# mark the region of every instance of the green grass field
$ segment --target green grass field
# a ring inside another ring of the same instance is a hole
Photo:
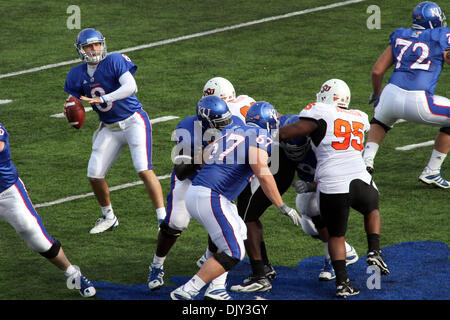
[[[139,66],[135,76],[139,88],[138,97],[152,118],[173,115],[180,119],[153,124],[153,163],[156,174],[162,176],[171,173],[170,153],[173,146],[170,136],[178,121],[193,114],[205,82],[215,76],[225,77],[233,83],[237,92],[270,102],[283,114],[298,113],[306,104],[315,100],[315,95],[323,82],[331,78],[344,79],[352,90],[351,107],[360,109],[372,116],[374,111],[367,103],[371,91],[370,72],[375,61],[387,45],[389,34],[397,28],[410,25],[411,10],[419,2],[396,0],[362,2],[259,24],[126,53]],[[92,192],[86,174],[91,147],[92,135],[98,124],[97,114],[88,111],[83,129],[73,130],[64,118],[54,118],[49,115],[60,113],[67,94],[63,90],[66,74],[75,63],[31,73],[0,78],[0,100],[10,99],[14,102],[0,105],[0,120],[9,132],[13,160],[35,205],[67,197]],[[61,242],[67,255],[90,279],[127,284],[144,283],[156,248],[157,231],[156,214],[142,184],[112,192],[112,203],[121,224],[115,231],[97,235],[87,233],[101,213],[94,196],[37,209],[49,233]],[[340,0],[181,1],[165,0],[79,1],[75,3],[81,10],[81,28],[92,27],[99,29],[106,38],[109,52],[168,39],[331,4]],[[431,240],[449,243],[448,215],[450,211],[449,191],[420,184],[417,179],[428,160],[433,146],[398,152],[396,147],[434,140],[439,128],[401,122],[388,134],[376,158],[374,179],[379,189],[383,228],[381,242],[382,247],[406,241]],[[79,30],[66,28],[68,1],[0,0],[2,35],[0,42],[0,75],[70,60],[78,58],[73,44]],[[8,223],[0,221],[0,300],[49,300],[82,299],[78,293],[67,291],[64,275],[39,255],[30,250]],[[323,247],[271,207],[262,217],[268,253],[274,265],[295,266],[303,257],[323,255]],[[189,227],[173,248],[165,262],[166,278],[175,275],[193,275],[196,271],[195,261],[205,251],[207,235],[203,227],[193,219]],[[126,149],[106,176],[111,187],[139,180]],[[367,249],[362,216],[352,211],[346,238],[362,257]],[[381,29],[367,29],[368,6],[374,4],[381,8]],[[435,94],[450,97],[448,65],[442,74]],[[295,207],[295,192],[291,190],[284,195],[285,202]],[[443,175],[450,179],[450,166],[448,158],[442,168]],[[161,181],[165,197],[169,190],[169,178]],[[441,8],[450,13],[450,6],[442,1]]]

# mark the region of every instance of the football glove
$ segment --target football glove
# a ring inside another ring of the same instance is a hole
[[[369,105],[372,104],[379,99],[379,97],[373,93],[372,93],[369,98],[369,102],[368,103]]]
[[[313,183],[304,181],[303,180],[299,180],[295,182],[294,181],[293,185],[295,189],[298,194],[311,192],[315,191],[315,187]]]
[[[301,225],[300,224],[301,218],[300,216],[295,209],[289,207],[285,204],[283,203],[279,208],[280,212],[285,215],[289,217],[293,222],[295,226]]]

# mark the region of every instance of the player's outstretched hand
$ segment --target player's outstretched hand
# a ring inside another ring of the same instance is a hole
[[[315,187],[313,183],[304,181],[302,180],[297,180],[297,181],[293,183],[293,185],[295,189],[298,194],[311,192],[315,191]]]
[[[301,225],[300,224],[301,218],[300,216],[295,209],[289,207],[285,204],[283,203],[279,208],[280,212],[289,217],[293,222],[295,226]]]

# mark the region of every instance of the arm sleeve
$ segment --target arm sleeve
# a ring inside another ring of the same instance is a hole
[[[137,92],[137,85],[135,80],[132,74],[128,71],[126,72],[120,76],[119,81],[121,85],[118,89],[110,93],[103,96],[102,97],[105,101],[106,102],[110,102],[123,99]]]

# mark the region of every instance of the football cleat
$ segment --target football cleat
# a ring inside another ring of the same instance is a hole
[[[360,292],[357,288],[353,288],[350,284],[350,280],[348,278],[347,280],[339,284],[337,284],[336,289],[336,296],[339,297],[348,298],[346,297],[351,296],[359,294]]]
[[[377,266],[380,270],[381,275],[387,275],[391,272],[390,271],[387,265],[384,261],[381,255],[381,250],[373,250],[375,251],[368,252],[366,261],[368,266],[369,265],[373,265]]]
[[[149,266],[149,274],[148,281],[147,281],[149,289],[153,291],[154,290],[160,289],[164,284],[163,278],[164,276],[163,265],[159,268],[155,267],[153,263]]]
[[[419,181],[420,181],[426,184],[433,184],[438,187],[445,189],[450,188],[450,182],[445,180],[442,176],[440,172],[441,171],[434,171],[426,167],[423,171],[419,177]]]
[[[92,234],[96,234],[101,233],[107,231],[111,231],[118,226],[119,223],[117,218],[115,215],[113,219],[109,219],[103,216],[103,217],[98,219],[96,222],[95,226],[91,229],[89,233]]]
[[[74,274],[68,277],[66,283],[68,289],[78,289],[81,296],[85,298],[94,296],[96,294],[96,290],[92,283],[83,275],[81,274],[80,269],[78,266],[73,266],[78,270]]]
[[[183,284],[183,286],[179,287],[170,293],[170,296],[172,300],[194,300],[194,299],[199,293],[200,292],[196,290],[186,291]]]
[[[336,278],[335,272],[331,262],[331,259],[326,259],[325,257],[324,265],[319,274],[319,280],[322,281],[327,281],[332,280]]]
[[[204,295],[204,299],[207,300],[232,300],[231,296],[230,296],[226,290],[225,286],[215,286],[212,284],[210,284],[206,291]]]
[[[347,267],[349,265],[357,262],[359,258],[357,253],[354,247],[350,246],[351,249],[350,250],[346,252],[346,263]]]
[[[269,263],[265,265],[264,264],[264,268],[265,276],[270,280],[272,280],[276,278],[276,272],[272,265]]]
[[[229,289],[234,292],[263,292],[268,291],[272,289],[272,286],[270,282],[267,278],[268,277],[250,277],[246,279],[245,279],[243,283],[244,284],[238,285],[233,286]]]

